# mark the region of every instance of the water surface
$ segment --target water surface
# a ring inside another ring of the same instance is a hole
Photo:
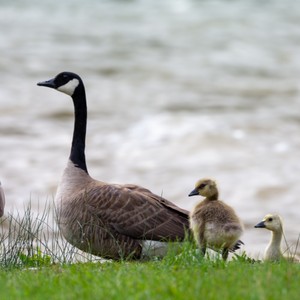
[[[300,96],[299,89],[300,59],[300,4],[296,1],[194,1],[190,0],[134,1],[64,1],[60,3],[46,1],[0,1],[0,74],[1,78],[0,97],[1,108],[0,113],[0,179],[6,191],[6,214],[20,212],[30,200],[34,209],[52,199],[69,154],[73,122],[73,110],[71,101],[66,95],[35,86],[38,81],[49,79],[61,71],[68,70],[80,74],[86,85],[89,113],[86,154],[89,171],[94,178],[110,182],[140,184],[190,210],[200,198],[187,198],[196,180],[202,177],[213,177],[219,182],[221,198],[234,207],[244,222],[246,229],[244,236],[245,250],[253,256],[261,255],[269,239],[269,233],[252,227],[268,212],[279,212],[285,220],[286,237],[289,243],[296,243],[299,236],[300,149]]]

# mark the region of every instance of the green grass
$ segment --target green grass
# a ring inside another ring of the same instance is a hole
[[[232,299],[285,299],[294,300],[299,299],[300,289],[300,265],[285,262],[277,263],[266,263],[250,262],[245,256],[226,263],[219,259],[201,259],[196,255],[183,253],[176,255],[171,253],[165,259],[145,262],[120,262],[61,264],[48,265],[35,269],[16,268],[7,270],[0,270],[0,299]]]
[[[87,256],[84,263],[79,263],[77,250],[65,242],[59,242],[59,233],[50,226],[47,214],[48,208],[40,215],[34,217],[29,208],[22,216],[16,217],[9,216],[4,222],[6,229],[2,232],[0,240],[0,299],[96,299],[144,299],[220,299],[225,300],[244,299],[283,299],[294,300],[299,299],[300,291],[300,264],[295,264],[283,261],[278,263],[261,263],[249,258],[245,253],[234,256],[231,261],[225,262],[217,256],[202,258],[192,242],[185,242],[179,250],[173,250],[171,245],[168,255],[164,258],[141,262],[122,261],[118,262],[91,262],[92,257]]]

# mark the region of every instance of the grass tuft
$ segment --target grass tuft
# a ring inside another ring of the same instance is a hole
[[[1,229],[0,238],[0,267],[7,269],[13,268],[32,267],[37,267],[48,266],[52,264],[67,264],[86,261],[100,260],[87,253],[84,253],[67,242],[61,235],[55,222],[55,211],[49,203],[46,203],[41,212],[34,213],[29,202],[22,215],[19,212],[15,215],[9,215],[1,221],[0,225]]]

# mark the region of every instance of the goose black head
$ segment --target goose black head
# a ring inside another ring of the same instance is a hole
[[[37,83],[38,86],[43,86],[51,88],[53,88],[68,95],[72,97],[75,91],[81,84],[82,87],[82,81],[80,77],[76,74],[71,72],[64,72],[60,73],[55,77],[49,80]]]

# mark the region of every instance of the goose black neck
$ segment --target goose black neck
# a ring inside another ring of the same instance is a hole
[[[74,105],[74,127],[72,143],[70,156],[70,160],[74,163],[75,166],[83,170],[88,173],[86,164],[85,153],[85,141],[86,137],[87,117],[87,110],[85,90],[82,82],[76,89],[72,97]]]

